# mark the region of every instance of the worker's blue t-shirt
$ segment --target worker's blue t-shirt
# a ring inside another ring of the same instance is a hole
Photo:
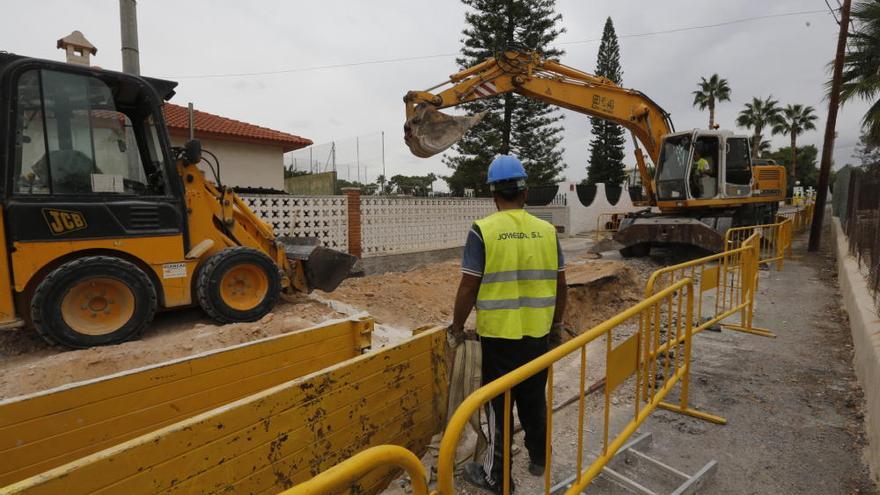
[[[477,224],[473,224],[468,234],[464,250],[462,264],[462,272],[466,274],[481,277],[485,268],[485,246],[479,226]],[[564,271],[564,257],[557,235],[558,271]]]

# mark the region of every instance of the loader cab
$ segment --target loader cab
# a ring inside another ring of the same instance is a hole
[[[667,135],[663,140],[660,157],[655,178],[658,200],[679,203],[695,200],[721,200],[748,197],[751,191],[752,177],[748,140],[745,136],[736,136],[728,131],[693,130]]]
[[[0,56],[0,81],[7,118],[1,125],[5,127],[0,135],[6,139],[2,161],[4,176],[3,196],[7,214],[17,219],[7,227],[10,242],[129,236],[182,234],[185,226],[182,211],[182,191],[177,181],[161,111],[162,100],[156,92],[156,86],[171,94],[175,83],[149,82],[143,78],[104,70],[4,54]]]

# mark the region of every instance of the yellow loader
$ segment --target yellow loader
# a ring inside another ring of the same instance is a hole
[[[308,292],[315,288],[331,292],[347,275],[356,258],[318,246],[315,239],[277,239],[270,226],[259,219],[231,189],[208,181],[196,165],[202,160],[200,143],[191,140],[184,149],[171,148],[161,105],[174,94],[175,82],[8,54],[0,52],[0,78],[2,193],[0,230],[0,327],[32,326],[48,341],[71,349],[110,344],[135,338],[149,325],[156,311],[198,304],[209,316],[222,323],[258,320],[272,309],[281,293]]]

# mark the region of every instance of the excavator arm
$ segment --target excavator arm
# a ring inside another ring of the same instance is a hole
[[[426,91],[410,91],[404,98],[406,109],[405,139],[412,152],[418,156],[425,157],[441,152],[463,136],[466,131],[480,120],[482,116],[455,117],[442,114],[437,110],[507,93],[514,93],[618,124],[630,131],[636,145],[635,155],[638,168],[650,202],[655,203],[651,176],[646,166],[643,154],[638,144],[642,145],[653,162],[658,163],[663,136],[674,131],[667,112],[641,92],[620,87],[607,79],[586,73],[551,60],[545,60],[535,53],[507,51],[453,75],[446,81]],[[430,91],[449,86],[435,94]]]

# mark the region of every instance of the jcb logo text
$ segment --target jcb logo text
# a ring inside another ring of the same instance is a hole
[[[53,235],[59,235],[83,229],[87,227],[84,217],[80,212],[74,211],[51,209],[43,209],[42,212],[50,230]]]

